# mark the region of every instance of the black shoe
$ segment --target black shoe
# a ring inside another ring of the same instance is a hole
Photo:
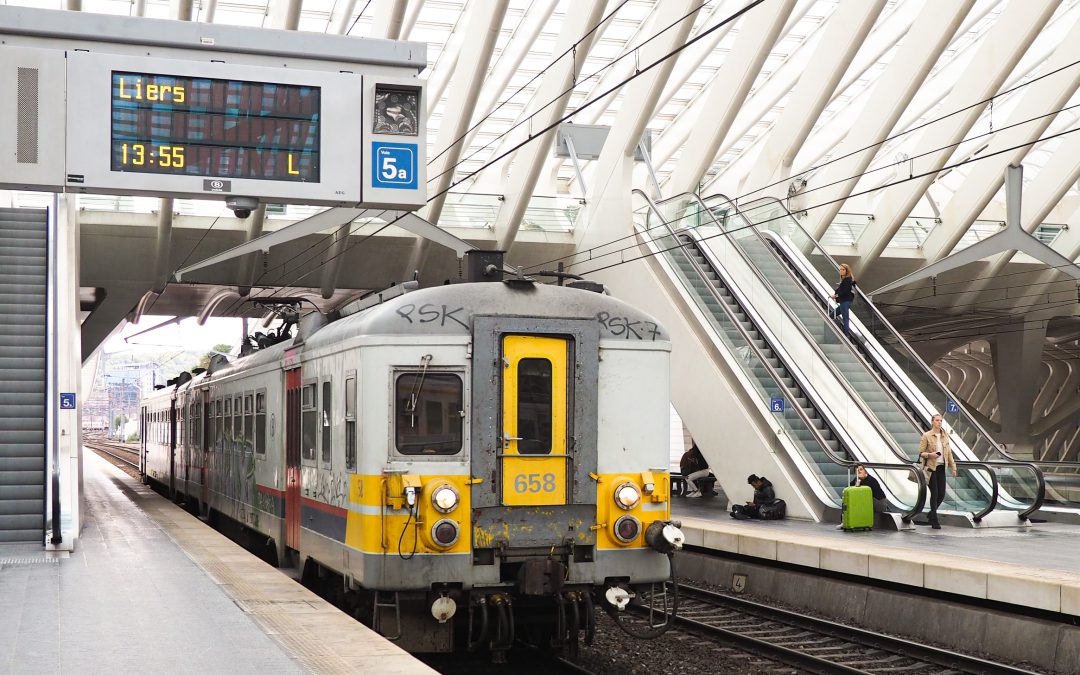
[[[936,520],[934,520],[931,524],[932,529],[938,530],[941,529],[940,523]]]

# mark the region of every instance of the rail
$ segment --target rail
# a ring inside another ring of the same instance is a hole
[[[871,468],[889,471],[906,470],[915,477],[918,489],[914,507],[901,514],[902,521],[908,523],[923,509],[926,500],[927,484],[925,476],[921,470],[910,464],[902,464],[867,462],[861,462],[840,457],[833,452],[827,441],[801,407],[796,405],[792,407],[815,441],[830,461],[850,469],[859,464]],[[793,401],[797,398],[747,332],[744,326],[738,321],[712,284],[697,265],[691,265],[695,272],[705,284],[727,317],[769,375],[770,378],[787,399]],[[677,244],[676,248],[683,248],[684,244],[679,244],[678,235],[649,196],[640,190],[634,188],[632,192],[645,200],[650,210],[659,218],[670,235]]]
[[[859,311],[869,311],[872,319],[895,339],[902,356],[913,364],[935,389],[934,393],[954,401],[958,407],[960,419],[973,430],[979,438],[988,439],[988,446],[992,451],[1005,458],[1003,462],[990,459],[982,460],[981,464],[998,468],[1022,468],[1032,472],[1035,477],[1037,489],[1031,506],[1018,512],[1018,518],[1024,520],[1043,506],[1045,499],[1045,478],[1040,467],[1063,466],[1080,469],[1080,463],[1030,461],[1012,456],[989,440],[993,438],[961,402],[958,397],[951,396],[947,388],[928,365],[886,318],[866,294],[856,286],[854,291],[862,300]],[[744,214],[750,209],[755,209],[757,204],[767,204],[781,213],[787,226],[797,230],[803,241],[794,243],[808,249],[802,251],[809,262],[811,252],[827,263],[833,271],[839,274],[839,264],[801,225],[778,199],[770,197],[757,199],[741,207],[736,207],[732,201],[723,195],[714,195],[701,200],[704,207],[708,210],[707,201],[718,197],[733,205],[747,222],[756,225],[752,229],[761,237],[757,222]],[[929,396],[909,372],[909,378],[929,402]],[[873,325],[867,325],[867,330],[874,335]],[[978,442],[970,444],[974,454]],[[773,229],[782,235],[778,227]],[[958,431],[962,438],[964,432]]]

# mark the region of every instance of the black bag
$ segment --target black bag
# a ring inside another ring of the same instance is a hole
[[[779,520],[784,518],[786,514],[786,505],[785,501],[781,499],[777,499],[772,504],[762,505],[759,508],[760,517],[764,520]]]

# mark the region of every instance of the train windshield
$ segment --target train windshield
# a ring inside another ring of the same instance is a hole
[[[416,372],[399,374],[395,383],[396,417],[396,446],[399,453],[407,455],[452,455],[461,451],[463,439],[463,381],[457,374],[449,373]]]

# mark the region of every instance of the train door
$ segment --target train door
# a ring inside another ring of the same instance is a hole
[[[199,458],[199,471],[201,487],[201,504],[204,509],[208,509],[209,498],[208,477],[209,446],[212,441],[212,402],[209,390],[205,389],[201,391],[200,400],[201,408],[199,442],[199,449],[197,454]]]
[[[179,428],[177,417],[181,411],[176,404],[176,398],[170,400],[169,419],[169,436],[168,440],[169,456],[169,478],[168,482],[170,499],[174,498],[176,493],[177,455],[177,451],[178,441],[177,436]]]
[[[285,513],[286,527],[285,546],[298,551],[300,545],[301,487],[300,452],[301,438],[300,433],[301,411],[301,368],[294,368],[286,372],[287,407],[285,425],[286,442],[285,455],[286,474],[285,479]]]
[[[568,440],[568,390],[571,341],[567,338],[529,335],[504,335],[502,346],[502,478],[501,491],[503,506],[546,506],[567,504],[569,451]]]
[[[149,433],[149,421],[147,408],[143,406],[140,411],[140,419],[139,442],[140,447],[139,456],[139,470],[140,476],[146,476],[147,437]]]

